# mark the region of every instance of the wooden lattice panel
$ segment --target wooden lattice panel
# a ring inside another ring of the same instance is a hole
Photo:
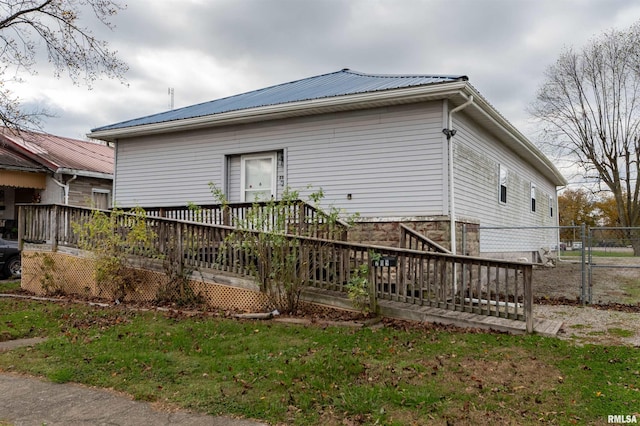
[[[40,295],[61,292],[67,294],[77,294],[87,296],[97,296],[97,290],[94,277],[94,263],[91,259],[69,255],[61,253],[22,251],[22,276],[21,285],[24,289]]]
[[[43,295],[59,293],[99,298],[111,301],[115,299],[114,293],[108,289],[100,289],[95,280],[95,263],[93,259],[60,252],[32,251],[24,250],[22,256],[22,277],[21,288],[39,295]],[[194,294],[202,296],[209,306],[218,309],[252,312],[261,312],[267,310],[269,304],[266,296],[260,292],[211,282],[204,280],[198,281],[189,281],[189,285]],[[167,275],[160,272],[141,269],[135,269],[134,277],[135,281],[134,290],[127,293],[123,300],[137,302],[152,301],[156,299],[160,288],[166,288],[168,281]]]
[[[268,301],[266,295],[257,291],[227,286],[201,281],[191,281],[192,288],[195,293],[201,295],[207,302],[210,306],[223,309],[232,310],[240,310],[250,312],[260,312],[265,311],[268,307]]]

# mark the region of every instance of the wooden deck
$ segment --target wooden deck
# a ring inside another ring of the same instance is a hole
[[[533,317],[532,267],[531,263],[450,254],[418,235],[406,230],[403,245],[415,248],[398,248],[356,243],[341,240],[316,238],[316,220],[306,221],[313,213],[295,209],[284,213],[299,234],[292,234],[285,228],[277,245],[271,240],[261,238],[272,222],[265,222],[265,227],[238,229],[232,226],[193,221],[201,217],[166,218],[116,211],[102,211],[99,215],[110,215],[111,231],[125,242],[135,225],[140,225],[151,235],[149,247],[130,243],[121,244],[126,255],[155,257],[159,253],[179,270],[189,269],[199,271],[216,270],[222,273],[253,277],[256,270],[260,273],[258,280],[263,284],[272,283],[271,268],[284,257],[296,260],[296,277],[311,287],[325,291],[339,291],[345,299],[349,281],[365,279],[372,300],[380,300],[381,313],[385,316],[518,332],[523,326],[527,332],[535,332]],[[20,205],[19,243],[47,243],[53,253],[62,247],[77,248],[81,246],[80,233],[74,231],[75,225],[89,223],[97,212],[91,209],[62,205]],[[238,206],[239,219],[252,214],[253,205]],[[259,216],[269,221],[278,216],[259,206]],[[224,219],[224,209],[212,210],[206,214],[213,218]],[[245,241],[251,241],[261,250],[259,254],[246,249]],[[538,324],[538,330],[548,333],[556,327]],[[92,250],[91,244],[100,239],[84,240],[84,249]]]
[[[422,306],[384,300],[379,300],[380,314],[385,317],[406,320],[444,324],[467,328],[477,328],[489,330],[495,330],[512,334],[526,334],[526,322],[522,321],[458,311],[454,311],[438,308]],[[304,299],[318,304],[352,310],[353,308],[349,300],[340,293],[311,289],[304,292]],[[562,322],[558,321],[534,318],[534,333],[549,337],[555,337],[562,326]]]

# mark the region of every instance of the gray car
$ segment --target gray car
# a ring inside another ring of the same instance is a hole
[[[0,278],[6,278],[14,276],[21,277],[21,253],[18,247],[18,242],[6,240],[0,238]]]

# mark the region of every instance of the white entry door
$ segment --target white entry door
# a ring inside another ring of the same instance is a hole
[[[242,156],[241,161],[241,202],[265,201],[275,197],[276,179],[276,153],[260,154]]]

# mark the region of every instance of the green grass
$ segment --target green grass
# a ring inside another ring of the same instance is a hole
[[[634,257],[632,250],[626,251],[614,251],[603,249],[595,249],[591,251],[591,255],[594,257],[613,257],[611,258],[620,257]],[[583,253],[579,250],[572,250],[570,251],[562,251],[560,255],[562,257],[581,257]],[[589,253],[587,250],[584,256],[588,257]]]
[[[623,303],[636,304],[640,299],[640,280],[635,277],[631,277],[619,276],[617,279],[620,281],[622,290],[624,291]]]
[[[569,328],[576,329],[580,329],[591,328],[591,326],[590,325],[580,324],[572,324],[574,325],[570,325]]]
[[[6,280],[0,281],[0,293],[10,293],[14,292],[19,289],[20,289],[20,281],[19,279],[17,280]]]
[[[633,337],[636,333],[632,330],[630,330],[619,328],[608,328],[607,332],[611,335],[624,338]]]
[[[206,317],[183,317],[147,312],[0,299],[0,333],[18,337],[48,336],[49,340],[30,349],[18,349],[0,354],[0,369],[44,376],[55,382],[76,382],[124,391],[143,401],[156,401],[211,414],[226,414],[260,419],[271,423],[304,425],[327,424],[532,424],[603,424],[611,413],[635,414],[640,406],[640,353],[636,348],[609,346],[575,346],[568,342],[550,338],[464,332],[440,328],[395,327],[367,329],[289,325],[273,322],[256,322]]]

